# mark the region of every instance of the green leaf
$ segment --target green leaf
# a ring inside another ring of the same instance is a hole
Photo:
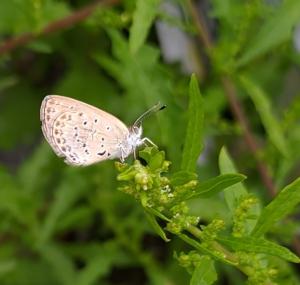
[[[198,85],[196,75],[192,74],[189,87],[189,115],[186,135],[183,152],[181,165],[181,169],[184,170],[193,172],[195,169],[197,160],[200,154],[203,147],[202,139],[203,139],[204,110],[203,101]]]
[[[145,147],[143,150],[139,151],[139,156],[144,159],[147,163],[150,169],[154,171],[160,168],[162,165],[165,159],[165,153],[162,151],[160,151],[156,148],[158,147]]]
[[[46,141],[45,141],[36,148],[34,153],[32,153],[31,157],[24,161],[24,163],[19,167],[18,174],[18,178],[23,188],[23,191],[32,198],[32,196],[35,191],[39,192],[46,187],[47,183],[59,172],[60,168],[56,165],[51,169],[51,163],[55,157],[52,150],[49,145]]]
[[[151,225],[155,231],[163,240],[167,242],[171,240],[169,239],[168,239],[164,231],[158,223],[154,215],[149,211],[145,207],[145,213],[148,220]]]
[[[240,199],[248,194],[248,191],[242,183],[237,183],[224,190],[224,197],[227,205],[233,217],[235,214],[235,210],[239,203]],[[229,173],[237,173],[236,168],[226,148],[222,147],[219,157],[219,167],[222,174]],[[252,231],[257,221],[253,219],[248,219],[244,221],[246,222],[245,227],[248,235]],[[254,216],[258,216],[260,210],[258,206],[252,208],[250,213]]]
[[[288,215],[300,201],[300,177],[293,182],[287,186],[282,190],[277,195],[263,210],[252,233],[253,236],[257,237],[261,236],[267,232],[273,225]]]
[[[25,220],[24,213],[23,213],[21,205],[23,204],[22,201],[23,195],[21,196],[19,191],[18,190],[19,184],[15,183],[14,178],[4,167],[0,166],[0,211],[5,211],[6,215],[10,215],[15,218],[18,222],[23,223],[27,222]]]
[[[94,212],[92,208],[87,206],[80,206],[67,212],[66,211],[65,215],[58,220],[56,228],[59,232],[68,231],[75,229],[77,230],[84,229],[91,224],[93,220],[93,216]]]
[[[59,218],[72,207],[72,206],[84,193],[85,189],[87,186],[86,182],[83,177],[80,176],[78,171],[81,169],[75,168],[66,168],[65,176],[63,181],[56,190],[55,195],[54,201],[46,217],[40,233],[39,238],[38,244],[43,244],[52,236],[56,229]]]
[[[174,186],[178,186],[183,185],[187,183],[192,180],[196,180],[197,178],[197,174],[192,172],[185,171],[183,170],[184,171],[179,171],[173,174],[170,180],[170,183]]]
[[[16,34],[20,33],[33,32],[31,31],[37,32],[50,22],[65,17],[69,12],[69,8],[66,2],[51,0],[45,1],[0,1],[0,29],[1,33]]]
[[[23,192],[21,186],[22,184],[17,181],[15,176],[11,175],[5,168],[0,165],[0,211],[4,213],[6,218],[11,217],[20,224],[27,225],[28,230],[32,230],[36,223],[35,202],[34,198],[30,197]],[[7,220],[3,219],[3,221],[7,222]]]
[[[208,198],[220,192],[234,184],[238,183],[242,181],[247,177],[241,174],[225,174],[210,179],[203,182],[199,183],[193,191],[191,191],[184,196],[184,200],[192,199],[197,198]]]
[[[218,242],[219,241],[232,249],[236,251],[243,251],[261,253],[277,256],[288,261],[292,262],[299,263],[300,261],[299,257],[297,256],[288,249],[275,243],[274,243],[263,238],[257,238],[248,236],[240,238],[232,237],[222,237],[218,238]]]
[[[70,244],[65,248],[69,255],[74,257],[82,262],[83,267],[77,268],[76,280],[69,284],[80,285],[89,285],[99,284],[98,280],[101,280],[109,275],[115,267],[121,267],[133,261],[133,257],[129,256],[125,249],[123,249],[115,239],[110,239],[106,241],[102,239],[101,243],[93,241],[85,242],[75,242]]]
[[[1,258],[0,273],[1,284],[11,284],[9,285],[18,284],[26,284],[37,285],[41,284],[45,285],[62,284],[54,275],[52,270],[49,268],[49,264],[39,258],[19,257],[14,256],[13,258],[6,261]],[[19,246],[15,242],[14,247]]]
[[[136,9],[133,15],[133,21],[132,25],[130,29],[129,44],[130,50],[133,54],[136,53],[143,44],[146,38],[152,24],[157,14],[157,9],[161,0],[137,0],[136,5]]]
[[[226,201],[228,207],[232,213],[234,213],[237,203],[240,198],[241,197],[247,195],[247,191],[245,187],[244,187],[242,183],[237,183],[227,188],[224,192],[225,201]],[[235,166],[225,147],[222,147],[219,157],[219,165],[220,171],[222,174],[231,173],[237,173],[236,167]]]
[[[191,280],[190,285],[210,285],[214,283],[217,279],[217,274],[214,265],[214,261],[210,258],[207,256],[202,256],[193,273]]]
[[[280,44],[288,40],[291,36],[292,30],[295,25],[299,23],[300,15],[300,1],[296,0],[289,0],[285,1],[282,1],[282,6],[278,8],[274,15],[267,20],[261,26],[256,35],[252,41],[248,46],[248,48],[245,52],[241,57],[237,63],[238,66],[241,66],[271,50]]]
[[[158,149],[154,147],[145,147],[145,148],[139,151],[139,157],[140,157],[146,161],[148,165],[150,163],[151,159],[151,157],[155,155],[158,151]]]
[[[269,139],[282,154],[287,157],[289,152],[288,149],[284,134],[280,125],[280,124],[274,115],[273,116],[272,106],[263,90],[248,78],[241,75],[240,80],[245,89],[252,100],[253,101],[268,135]]]
[[[100,277],[104,277],[108,273],[111,268],[114,256],[113,257],[105,255],[104,256],[102,251],[98,256],[92,257],[88,261],[85,267],[79,272],[75,283],[73,284],[79,285],[83,285],[96,284],[97,280],[99,280]]]
[[[157,210],[153,208],[149,207],[144,208],[150,213],[155,216],[158,217],[163,220],[168,222],[172,221],[170,219]]]
[[[53,244],[47,244],[39,248],[39,251],[42,256],[49,264],[54,273],[60,282],[58,283],[65,285],[74,284],[75,278],[75,269],[72,261],[70,257],[65,254],[61,248]]]
[[[165,152],[161,151],[157,153],[153,156],[151,158],[149,165],[148,165],[151,170],[154,171],[160,169],[162,167],[165,157],[164,153]]]

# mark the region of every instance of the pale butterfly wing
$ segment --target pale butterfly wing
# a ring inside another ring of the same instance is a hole
[[[121,147],[127,139],[129,135],[129,131],[126,125],[114,116],[106,112],[95,107],[74,99],[62,96],[54,95],[49,95],[44,98],[41,106],[40,117],[42,124],[42,130],[46,139],[58,156],[65,157],[65,162],[72,165],[88,165],[108,159],[121,158]]]

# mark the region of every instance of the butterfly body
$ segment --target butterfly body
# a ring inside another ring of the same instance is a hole
[[[142,128],[140,124],[134,125],[129,128],[121,121],[116,117],[104,111],[80,101],[67,97],[55,95],[48,95],[43,100],[40,111],[40,117],[42,124],[42,130],[46,139],[57,155],[61,157],[65,157],[65,162],[72,165],[88,165],[109,159],[119,159],[123,162],[131,153],[135,153],[135,149],[146,142],[153,143],[147,138],[142,138]]]

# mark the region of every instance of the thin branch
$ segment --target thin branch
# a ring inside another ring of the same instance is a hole
[[[269,172],[267,165],[260,159],[259,154],[259,147],[257,143],[249,125],[249,122],[246,117],[241,103],[238,99],[236,92],[236,89],[232,81],[228,77],[224,76],[221,79],[225,93],[228,99],[230,106],[231,110],[234,114],[235,118],[240,124],[242,128],[245,141],[256,160],[257,168],[260,174],[261,178],[271,197],[275,197],[276,193],[275,187]]]
[[[98,6],[111,6],[119,3],[119,0],[104,0],[100,1],[98,0],[93,3],[86,6],[59,20],[49,23],[41,32],[37,34],[31,33],[26,33],[22,35],[11,38],[3,42],[0,46],[0,55],[10,52],[18,47],[22,46],[26,44],[39,37],[71,27],[80,22],[84,20],[91,15]]]
[[[275,186],[269,172],[267,165],[261,159],[258,154],[259,152],[259,147],[252,132],[251,128],[246,116],[242,105],[237,96],[235,86],[231,79],[228,76],[224,75],[221,77],[221,81],[226,96],[228,100],[231,111],[236,119],[239,123],[243,131],[244,139],[249,149],[254,156],[256,161],[258,171],[260,175],[262,181],[268,191],[270,196],[273,197],[276,195],[276,191]],[[204,20],[194,7],[192,0],[188,0],[188,6],[192,17],[198,31],[199,38],[204,45],[209,57],[209,54],[214,45],[209,31],[206,25]]]
[[[194,21],[194,23],[198,31],[198,33],[202,42],[203,42],[207,52],[209,52],[213,47],[213,42],[211,36],[211,34],[207,32],[209,30],[203,17],[199,15],[198,10],[196,9],[195,8],[191,0],[188,0],[187,2],[187,6],[192,17]]]

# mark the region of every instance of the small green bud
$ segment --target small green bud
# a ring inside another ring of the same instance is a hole
[[[242,197],[237,208],[235,210],[233,220],[233,226],[232,235],[236,237],[241,237],[245,235],[247,231],[247,219],[250,219],[253,215],[253,206],[255,206],[258,202],[257,198],[252,195],[248,195],[243,197]]]
[[[180,256],[178,258],[180,265],[184,267],[190,267],[191,265],[191,260],[189,255],[182,253],[180,253]]]
[[[121,173],[117,176],[117,180],[122,181],[131,181],[129,180],[133,179],[137,172],[134,166],[127,166],[123,168],[122,167]]]
[[[219,232],[225,228],[225,223],[223,220],[219,219],[215,219],[208,225],[204,227],[203,226],[202,235],[203,240],[208,241],[214,240],[216,239]]]
[[[268,270],[268,274],[271,279],[277,276],[278,274],[278,270],[277,270],[273,268],[272,268]]]
[[[190,181],[183,186],[188,189],[193,189],[198,185],[198,181],[196,180],[192,180]]]
[[[122,163],[118,161],[116,161],[115,164],[115,166],[118,172],[121,172],[125,170],[128,165],[126,163]]]
[[[165,160],[162,165],[162,169],[163,171],[167,171],[168,170],[170,165],[172,164],[170,163],[172,162],[168,161]]]
[[[146,194],[143,192],[142,192],[140,196],[141,203],[143,207],[148,207],[150,206],[148,202],[148,198]]]
[[[121,12],[120,19],[124,24],[126,24],[130,21],[131,17],[129,13],[125,12],[123,12],[122,14]]]
[[[168,185],[169,187],[170,183],[170,180],[166,177],[160,177],[160,182],[162,186]]]
[[[128,186],[124,186],[120,187],[117,189],[125,193],[130,195],[133,194],[134,190],[133,191],[132,187]]]
[[[177,222],[173,220],[172,221],[168,223],[166,229],[167,227],[167,230],[175,234],[177,234],[181,233],[182,229],[182,225],[181,227],[180,223]]]
[[[186,203],[185,202],[181,202],[180,204],[174,206],[170,209],[173,214],[175,215],[180,213],[181,214],[187,214],[189,210],[189,209]]]
[[[160,203],[163,204],[167,204],[168,203],[170,199],[169,200],[168,194],[161,194],[159,200]]]
[[[147,184],[149,182],[149,178],[147,174],[144,172],[140,172],[136,174],[135,177],[135,182],[142,185]]]
[[[190,225],[197,225],[199,223],[200,219],[200,217],[196,216],[189,216],[188,220]]]

